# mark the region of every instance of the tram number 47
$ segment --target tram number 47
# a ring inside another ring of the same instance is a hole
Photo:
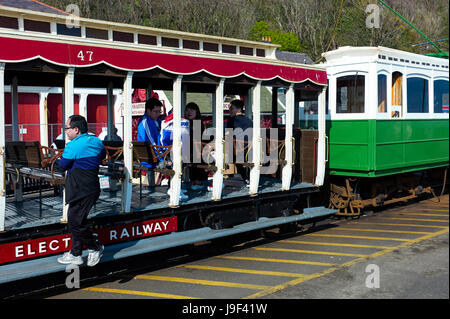
[[[93,61],[93,51],[86,51],[80,50],[77,56],[81,61],[85,61],[86,58],[87,60],[88,61]]]

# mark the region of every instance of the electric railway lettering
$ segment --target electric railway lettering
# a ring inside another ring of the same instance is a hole
[[[71,248],[71,236],[67,234],[42,238],[0,245],[0,264],[3,263],[55,254],[67,251]],[[177,230],[177,217],[171,217],[158,219],[104,228],[92,230],[94,234],[102,244],[110,244],[118,242],[142,238],[170,232]]]

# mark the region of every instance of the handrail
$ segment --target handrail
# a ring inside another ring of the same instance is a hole
[[[0,196],[5,196],[6,192],[6,157],[5,153],[3,149],[0,149],[0,156],[2,156],[3,174],[2,187],[0,190]]]

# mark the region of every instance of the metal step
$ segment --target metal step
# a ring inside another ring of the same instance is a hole
[[[175,232],[170,234],[105,246],[101,262],[109,261],[152,252],[175,247],[232,235],[298,221],[333,215],[338,211],[322,207],[306,208],[302,214],[285,217],[268,218],[264,217],[260,218],[256,221],[249,222],[226,229],[214,230],[208,227],[181,232]],[[4,283],[48,274],[58,272],[65,272],[67,266],[58,263],[56,259],[62,255],[58,255],[32,260],[26,261],[0,266],[0,284]],[[87,251],[84,251],[83,257],[87,259]]]

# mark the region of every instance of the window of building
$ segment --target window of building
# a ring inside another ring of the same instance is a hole
[[[449,113],[449,81],[445,80],[438,80],[434,81],[434,113]]]
[[[421,78],[416,77],[412,77],[407,79],[407,113],[428,113],[429,109],[428,96],[428,80]]]
[[[364,113],[364,106],[365,84],[365,76],[356,74],[354,75],[345,76],[337,78],[337,85],[336,108],[336,113]]]
[[[378,113],[383,113],[387,112],[387,76],[383,74],[379,74],[378,77]]]

